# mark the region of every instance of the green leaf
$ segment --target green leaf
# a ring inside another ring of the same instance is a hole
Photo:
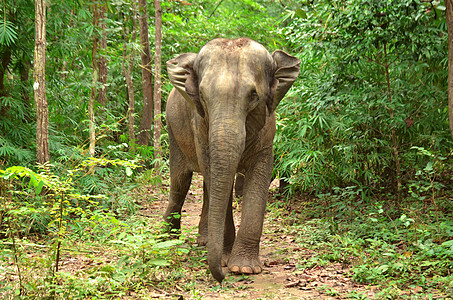
[[[41,193],[41,192],[44,185],[44,181],[42,180],[41,179],[36,187],[35,191],[37,196],[38,195]]]
[[[126,168],[126,174],[129,178],[133,173],[132,170],[128,165]]]
[[[303,10],[299,8],[299,9],[296,10],[295,13],[297,16],[303,19],[306,19],[307,17],[307,13]]]
[[[434,170],[433,169],[433,162],[431,161],[429,162],[428,162],[424,170],[429,172],[430,171]]]
[[[173,247],[173,246],[182,244],[183,242],[179,240],[167,240],[169,241],[160,242],[154,245],[153,248],[154,249],[163,249]]]
[[[382,265],[377,268],[377,269],[381,271],[381,273],[385,273],[389,268],[389,266],[387,265]]]
[[[444,242],[443,241],[442,246],[449,247],[453,247],[453,240],[449,240],[449,241]]]
[[[152,259],[148,261],[149,264],[157,266],[169,266],[170,264],[167,260],[163,259],[162,259],[156,258],[158,259]]]
[[[187,254],[191,251],[189,249],[183,248],[178,248],[177,251],[183,254]]]
[[[39,186],[38,185],[38,181],[34,173],[34,172],[31,171],[29,172],[28,173],[30,177],[30,181],[29,185],[35,187]]]
[[[17,33],[15,29],[15,26],[9,21],[4,20],[3,24],[0,24],[0,45],[5,45],[9,47],[10,45],[15,43],[17,39]]]

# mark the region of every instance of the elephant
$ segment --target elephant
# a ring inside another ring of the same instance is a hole
[[[275,133],[275,111],[277,106],[297,78],[300,70],[300,60],[280,50],[270,53],[260,43],[248,38],[227,39],[217,38],[206,43],[198,53],[184,53],[167,62],[167,69],[170,80],[174,87],[167,98],[166,117],[169,141],[170,189],[168,205],[163,217],[171,229],[179,230],[181,225],[180,215],[185,198],[190,186],[193,172],[200,172],[203,177],[203,203],[199,226],[198,244],[207,245],[207,261],[212,275],[220,284],[225,276],[221,266],[227,266],[230,272],[238,274],[257,274],[263,270],[259,258],[259,248],[273,164],[273,140]],[[232,210],[233,181],[238,172],[245,175],[240,226],[236,235]]]

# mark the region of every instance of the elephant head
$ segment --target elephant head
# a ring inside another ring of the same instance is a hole
[[[206,44],[198,54],[185,53],[167,62],[168,73],[171,81],[180,94],[189,102],[199,119],[203,119],[207,126],[206,136],[208,141],[208,165],[206,169],[207,174],[203,174],[207,179],[210,201],[208,219],[208,264],[213,275],[220,283],[224,277],[221,267],[225,218],[230,195],[235,175],[243,153],[255,134],[263,130],[267,130],[266,120],[273,115],[277,106],[299,74],[300,60],[282,51],[277,50],[272,55],[260,44],[245,37],[236,40],[216,39]],[[272,146],[272,138],[269,145]],[[275,130],[275,127],[268,130]]]

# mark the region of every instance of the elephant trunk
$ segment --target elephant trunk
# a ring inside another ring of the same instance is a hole
[[[218,282],[222,282],[225,276],[222,270],[221,262],[223,251],[225,224],[226,215],[235,174],[245,146],[245,124],[239,120],[226,120],[224,119],[219,122],[214,122],[210,127],[209,134],[210,146],[209,150],[210,162],[210,168],[209,172],[210,176],[210,188],[209,186],[210,201],[208,219],[208,262],[210,270],[213,276]]]

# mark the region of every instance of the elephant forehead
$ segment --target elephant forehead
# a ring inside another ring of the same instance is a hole
[[[243,72],[236,70],[232,71],[227,69],[208,69],[200,82],[200,91],[202,96],[215,97],[222,95],[227,97],[231,96],[236,97],[246,96],[251,90],[255,88],[256,82],[250,72]]]
[[[227,51],[234,51],[249,47],[256,45],[263,47],[260,44],[248,38],[239,38],[231,40],[229,39],[222,38],[218,38],[213,40],[212,40],[205,45],[202,49],[201,51],[209,49],[221,49]]]
[[[237,93],[245,92],[267,81],[268,75],[269,72],[266,72],[267,66],[261,62],[253,60],[249,57],[243,56],[238,58],[230,55],[226,55],[222,57],[219,56],[217,62],[213,64],[204,67],[199,74],[199,79],[200,89],[210,88],[216,90],[217,92],[222,89],[233,89]]]
[[[202,49],[198,55],[196,63],[196,67],[198,70],[199,76],[211,75],[212,73],[219,74],[223,72],[233,74],[233,76],[245,76],[250,75],[253,77],[263,74],[273,67],[272,62],[272,58],[267,50],[260,44],[246,38],[247,43],[242,39],[230,41],[230,40],[219,39],[218,43],[209,43],[204,47]],[[243,41],[240,43],[238,42],[234,43],[236,41]]]

